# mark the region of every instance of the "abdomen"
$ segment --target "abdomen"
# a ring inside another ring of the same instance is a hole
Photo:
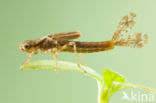
[[[76,41],[75,43],[76,45],[76,49],[78,53],[90,53],[104,51],[110,50],[114,48],[114,42],[112,41],[96,42],[80,42]],[[73,46],[69,46],[69,47],[63,50],[63,52],[74,52],[74,50]]]

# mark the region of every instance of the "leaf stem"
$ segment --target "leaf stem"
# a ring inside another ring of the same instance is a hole
[[[81,64],[81,68],[85,70],[86,72],[86,73],[82,70],[79,68],[78,67],[76,64],[70,62],[58,61],[58,70],[62,70],[73,71],[83,72],[82,73],[91,77],[95,79],[100,82],[104,81],[102,80],[102,76],[92,69],[86,66],[82,66]],[[29,64],[25,64],[21,66],[21,70],[32,69],[36,70],[41,69],[45,69],[43,70],[47,69],[56,70],[56,66],[55,61],[49,60],[42,60],[38,61],[30,62]]]
[[[121,83],[121,85],[125,86],[127,88],[131,87],[135,88],[139,88],[140,89],[145,90],[154,94],[156,94],[156,90],[155,89],[151,89],[151,88],[140,85],[136,84],[126,83]]]

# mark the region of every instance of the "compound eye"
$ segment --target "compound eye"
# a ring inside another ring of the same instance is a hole
[[[24,49],[29,49],[31,47],[29,45],[25,44],[24,47]]]

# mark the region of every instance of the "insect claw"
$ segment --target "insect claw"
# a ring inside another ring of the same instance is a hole
[[[81,67],[81,66],[77,64],[78,67],[83,73],[87,73],[87,71],[82,68]]]

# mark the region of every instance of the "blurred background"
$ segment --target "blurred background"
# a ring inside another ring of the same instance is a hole
[[[137,15],[135,27],[128,33],[138,32],[147,33],[149,36],[149,41],[147,45],[141,49],[137,49],[125,47],[117,47],[113,50],[104,52],[83,55],[88,66],[94,69],[101,74],[102,74],[103,67],[117,72],[126,77],[128,82],[144,85],[152,88],[156,88],[155,74],[156,70],[155,58],[156,58],[156,22],[156,0],[83,0],[0,0],[0,65],[1,63],[0,72],[0,103],[97,103],[97,86],[96,81],[78,72],[60,71],[58,77],[55,72],[50,70],[29,70],[21,71],[20,66],[24,63],[28,56],[28,53],[21,53],[18,48],[18,43],[28,40],[36,39],[51,33],[71,31],[77,30],[82,32],[82,36],[77,40],[84,41],[103,41],[111,39],[119,21],[122,17],[130,12],[135,12]],[[68,53],[59,53],[59,60],[75,62],[74,54]],[[51,54],[42,54],[40,53],[32,57],[32,61],[46,59],[52,59]],[[121,102],[127,103],[128,101],[121,101],[122,92],[119,92],[113,96],[110,103]]]

